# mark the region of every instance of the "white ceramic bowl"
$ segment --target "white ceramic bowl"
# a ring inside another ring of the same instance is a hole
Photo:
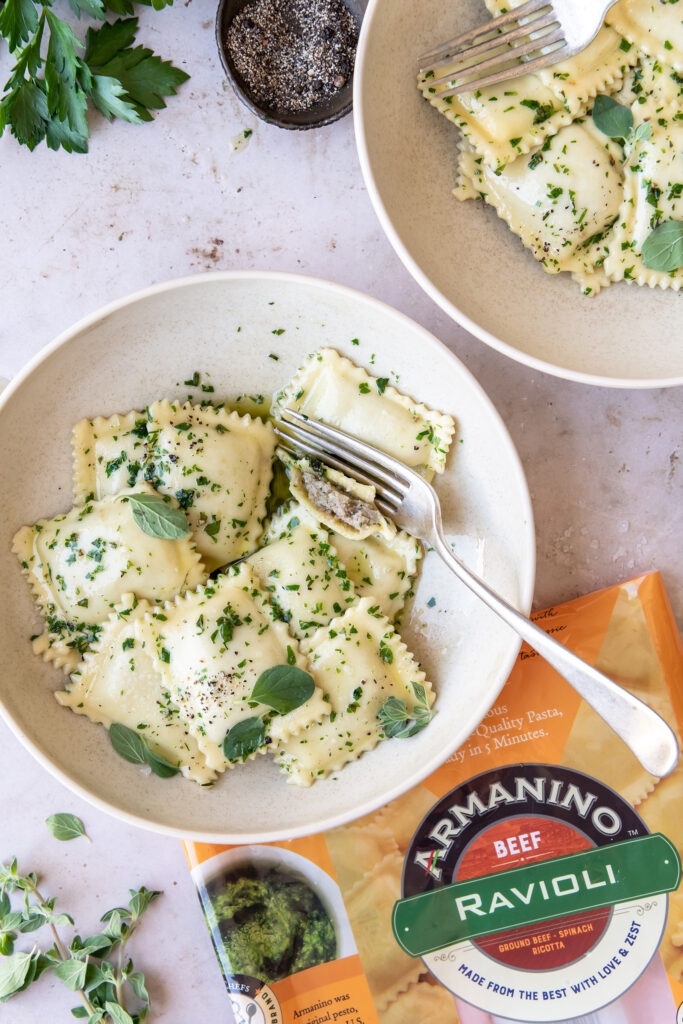
[[[458,129],[424,101],[416,86],[417,55],[490,17],[480,0],[370,0],[359,42],[354,89],[354,116],[360,161],[370,196],[387,237],[412,276],[443,310],[488,345],[527,365],[568,379],[617,387],[656,387],[683,383],[682,315],[683,294],[621,283],[611,286],[593,298],[585,298],[568,275],[548,275],[491,209],[477,202],[460,202],[451,195],[456,183]]]
[[[438,481],[447,527],[459,552],[521,609],[530,607],[534,572],[533,523],[524,475],[509,436],[489,400],[459,361],[426,331],[393,310],[354,291],[317,280],[276,273],[217,273],[171,282],[121,300],[80,322],[47,347],[6,390],[0,401],[0,491],[3,497],[0,555],[4,585],[0,590],[0,642],[3,653],[0,699],[4,715],[17,735],[49,771],[97,806],[137,824],[174,835],[227,843],[259,842],[305,834],[342,823],[371,810],[414,785],[445,760],[479,722],[504,683],[518,649],[518,639],[443,569],[433,554],[427,556],[412,615],[402,632],[438,690],[438,713],[426,731],[411,740],[386,742],[338,775],[304,790],[288,785],[267,756],[228,773],[210,790],[184,780],[147,777],[115,754],[103,729],[59,706],[51,693],[64,685],[60,673],[33,655],[28,637],[41,628],[10,543],[16,528],[71,507],[71,426],[82,417],[141,408],[157,397],[184,398],[189,390],[181,384],[196,371],[211,372],[216,397],[271,393],[291,376],[309,350],[328,344],[379,373],[397,372],[402,390],[455,416],[457,431],[447,473]]]

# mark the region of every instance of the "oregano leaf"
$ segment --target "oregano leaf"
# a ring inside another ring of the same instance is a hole
[[[299,707],[311,698],[315,688],[315,684],[311,674],[295,666],[284,664],[274,666],[261,673],[255,684],[251,695],[251,699],[266,705],[281,714],[285,714]]]
[[[87,961],[83,960],[68,959],[57,965],[54,969],[55,976],[59,978],[71,991],[77,991],[83,988],[85,983],[87,968]]]
[[[222,748],[226,758],[231,761],[242,761],[265,744],[265,724],[261,716],[241,720],[227,732],[223,742]]]
[[[644,265],[652,270],[671,273],[683,266],[683,221],[670,219],[661,224],[650,233],[642,245],[642,257]]]
[[[149,535],[161,539],[181,539],[188,536],[190,532],[188,521],[183,511],[170,505],[160,495],[141,493],[127,495],[127,499],[131,506],[134,519],[139,528]]]
[[[652,125],[648,122],[643,122],[634,129],[632,137],[633,141],[646,141],[652,136]]]
[[[75,815],[70,813],[60,813],[49,816],[46,820],[46,824],[52,835],[57,839],[61,841],[69,841],[82,836],[89,840],[82,820]]]
[[[133,1019],[121,1005],[110,1001],[105,1001],[105,1008],[106,1011],[112,1019],[113,1024],[134,1024]]]
[[[595,100],[592,114],[593,120],[597,128],[611,139],[627,139],[633,127],[634,121],[632,112],[629,108],[619,103],[610,96],[599,94]]]
[[[180,771],[179,766],[172,764],[161,756],[156,754],[148,748],[146,758],[148,763],[155,775],[162,778],[169,778],[175,776]]]
[[[132,763],[143,764],[147,762],[147,747],[141,736],[133,730],[121,724],[113,723],[109,730],[110,740],[115,751],[126,760]]]

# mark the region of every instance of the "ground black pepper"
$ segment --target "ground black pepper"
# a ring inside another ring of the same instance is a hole
[[[359,27],[353,16],[341,0],[252,0],[233,19],[227,32],[226,48],[233,65],[256,101],[277,111],[302,112],[329,99],[342,89],[353,73]]]

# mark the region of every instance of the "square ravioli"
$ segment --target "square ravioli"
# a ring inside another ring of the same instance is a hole
[[[417,704],[416,686],[423,689],[430,707],[436,698],[423,672],[387,619],[370,599],[364,598],[315,634],[305,645],[311,672],[332,710],[321,722],[304,727],[299,734],[288,738],[278,744],[275,754],[290,783],[305,787],[339,769],[365,752],[374,748],[385,735],[378,714],[388,697],[403,700],[409,710]]]
[[[538,77],[558,94],[565,97],[575,116],[586,109],[586,104],[598,93],[610,93],[617,87],[627,69],[638,61],[638,53],[634,48],[624,47],[619,33],[604,25],[589,45],[573,56],[537,71]],[[508,9],[520,6],[526,0],[484,0],[492,17],[496,17]]]
[[[136,625],[136,640],[154,660],[165,681],[166,689],[211,769],[220,772],[235,765],[223,753],[222,745],[226,735],[238,722],[268,711],[251,697],[256,681],[265,670],[277,665],[293,665],[306,670],[306,663],[296,642],[261,590],[250,567],[244,562],[190,594],[148,615]],[[310,723],[320,721],[330,709],[318,685],[307,702],[289,713],[271,718],[267,723],[266,743],[283,740],[297,733]],[[267,746],[262,746],[257,753],[266,753]]]
[[[650,138],[639,141],[626,170],[623,201],[615,233],[615,241],[605,262],[605,269],[612,281],[626,280],[648,285],[679,290],[683,284],[683,266],[669,272],[654,270],[647,266],[643,259],[643,248],[652,232],[668,221],[683,221],[683,121],[661,117],[653,127]]]
[[[419,540],[402,531],[389,539],[379,536],[370,536],[359,541],[332,533],[331,538],[340,559],[359,596],[366,596],[379,605],[381,612],[393,621],[398,619],[411,593],[413,583],[417,575],[418,561],[422,556],[422,546]]]
[[[657,58],[664,63],[671,63],[677,72],[683,71],[683,13],[680,8],[680,0],[621,0],[607,13],[607,21],[622,35],[644,53]]]
[[[178,709],[172,702],[163,678],[154,661],[135,641],[135,623],[150,611],[150,604],[127,593],[103,626],[99,638],[73,673],[67,690],[57,692],[55,696],[60,704],[108,729],[115,722],[142,734],[152,751],[180,769],[184,776],[201,784],[209,783],[217,776],[209,768],[186,724],[180,720]]]
[[[459,127],[471,146],[489,167],[499,171],[518,156],[531,150],[572,120],[573,113],[565,106],[565,102],[535,74],[521,76],[505,88],[500,86],[487,86],[474,92],[464,91],[455,96],[441,96],[448,87],[448,83],[435,86],[431,82],[437,76],[431,71],[418,79],[418,86],[424,97],[433,107]],[[439,69],[438,76],[448,75],[449,66]]]
[[[358,597],[368,596],[390,620],[396,620],[403,609],[417,574],[418,561],[422,556],[422,546],[420,541],[402,531],[389,538],[375,535],[358,540],[331,531],[330,540],[342,566]],[[315,525],[309,509],[293,501],[281,507],[267,526],[265,537],[266,544],[289,537],[303,520]]]
[[[272,427],[260,419],[212,406],[197,406],[160,401],[149,408],[147,476],[161,492],[173,494],[187,513],[197,546],[208,568],[213,569],[238,559],[256,548],[261,534],[271,479],[275,437]]]
[[[45,630],[34,642],[34,650],[67,671],[73,671],[81,655],[98,636],[110,613],[126,592],[154,601],[164,601],[196,586],[207,577],[199,555],[189,537],[176,540],[159,539],[146,534],[136,523],[126,494],[135,493],[155,494],[148,484],[139,484],[135,490],[89,502],[68,512],[20,529],[14,537],[13,548],[30,583],[35,600],[45,620]]]
[[[217,406],[174,403],[166,400],[155,402],[144,414],[133,412],[120,416],[79,421],[73,431],[74,489],[78,500],[112,494],[133,485],[139,477],[151,482],[161,493],[172,495],[187,513],[196,545],[210,571],[252,552],[259,544],[271,479],[275,436],[270,423]]]
[[[311,417],[339,428],[381,450],[422,473],[428,478],[444,471],[446,458],[455,428],[453,419],[448,415],[432,410],[397,391],[386,378],[374,378],[363,369],[330,348],[324,348],[310,354],[291,382],[275,395],[275,405],[297,410]]]
[[[563,128],[531,157],[520,157],[497,176],[470,151],[464,150],[461,156],[461,172],[466,188],[456,190],[456,196],[468,198],[475,192],[496,211],[549,273],[569,270],[582,278],[590,277],[604,261],[606,251],[604,239],[619,213],[622,191],[621,146],[607,139],[588,118]]]
[[[340,563],[327,531],[317,525],[311,526],[305,522],[298,522],[283,538],[274,540],[250,556],[246,561],[251,565],[260,581],[261,588],[268,593],[271,602],[288,624],[292,633],[300,639],[307,637],[344,611],[347,606],[356,600],[355,589]]]
[[[74,503],[78,505],[88,501],[119,493],[134,486],[140,477],[146,457],[147,433],[147,421],[145,413],[132,411],[125,414],[81,420],[73,427],[72,438],[74,493]]]

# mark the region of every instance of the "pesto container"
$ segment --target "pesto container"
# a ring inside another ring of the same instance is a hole
[[[192,873],[226,986],[231,997],[236,1022],[258,1020],[261,1012],[267,1021],[272,995],[270,986],[303,972],[355,954],[356,949],[339,888],[333,878],[316,863],[284,847],[270,846],[243,846],[226,849],[193,869]]]

